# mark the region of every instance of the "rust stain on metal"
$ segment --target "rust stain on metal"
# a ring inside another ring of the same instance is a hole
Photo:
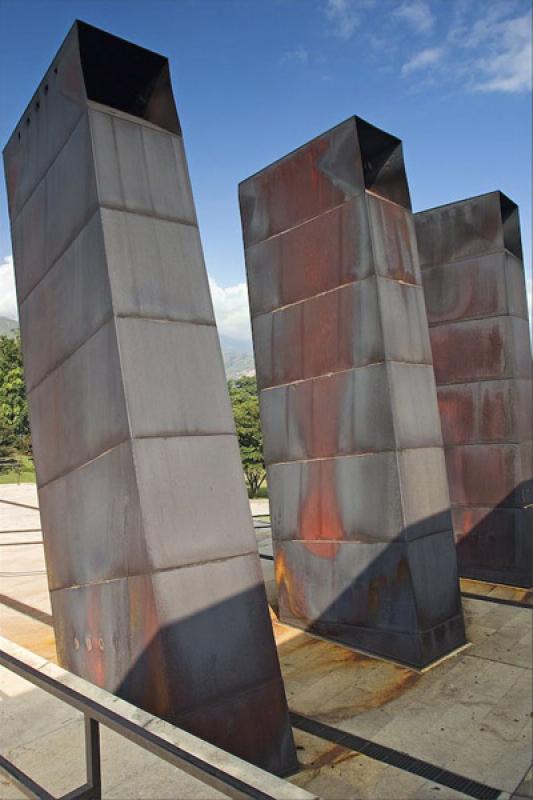
[[[268,235],[271,235],[314,214],[316,206],[325,207],[342,203],[344,199],[344,194],[332,184],[330,180],[318,167],[318,161],[328,150],[329,140],[325,137],[314,141],[292,158],[283,160],[273,169],[260,175],[260,194],[264,201],[269,224]]]
[[[284,598],[291,612],[296,618],[301,617],[305,618],[306,612],[305,603],[300,585],[287,564],[287,560],[284,552],[280,551],[275,558],[275,577],[280,599],[280,604]]]
[[[532,583],[528,558],[531,548],[531,522],[528,508],[533,459],[530,454],[532,407],[531,355],[524,289],[520,228],[517,205],[498,191],[418,213],[415,219],[429,319],[434,324],[430,331],[445,451],[460,574],[471,579],[494,581],[528,590]]]
[[[455,323],[439,325],[430,329],[430,336],[437,383],[459,382],[463,380],[474,380],[478,377],[503,377],[506,364],[505,348],[499,324],[484,320],[478,321],[471,321],[464,327]],[[461,357],[457,358],[459,352]]]

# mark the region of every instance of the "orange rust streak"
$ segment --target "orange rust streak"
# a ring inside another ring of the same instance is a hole
[[[283,676],[288,694],[291,698],[291,707],[297,711],[325,722],[335,722],[350,718],[371,709],[387,705],[416,685],[422,676],[409,668],[381,660],[317,638],[300,631],[297,638],[282,638],[286,630],[294,630],[289,626],[277,623],[274,628]],[[339,705],[324,705],[324,693],[320,688],[329,675],[334,677],[340,696],[335,695],[331,700]],[[317,686],[316,692],[311,691],[313,684]]]
[[[166,670],[165,657],[162,644],[160,630],[160,623],[150,581],[146,579],[142,588],[137,583],[136,590],[130,592],[130,624],[132,641],[137,643],[138,651],[137,659],[144,654],[148,658],[147,676],[153,676],[154,680],[148,681],[144,687],[144,706],[158,716],[164,717],[172,712],[172,702]]]
[[[300,618],[305,619],[307,615],[305,609],[305,605],[300,587],[292,572],[288,566],[284,552],[279,552],[275,558],[275,577],[279,595],[285,594],[291,614],[296,618]]]
[[[337,505],[337,500],[335,480],[335,462],[325,461],[317,464],[311,473],[306,497],[302,506],[300,521],[300,536],[307,549],[319,558],[334,559],[340,547],[339,541],[345,537]]]
[[[359,755],[339,745],[333,745],[333,746],[314,759],[306,768],[309,769],[319,769],[325,766],[330,766],[337,765],[351,758],[357,757]]]
[[[98,645],[101,635],[100,621],[102,616],[100,602],[96,603],[94,594],[91,594],[89,601],[87,619],[87,629],[81,639],[81,647],[85,649],[84,658],[91,681],[101,688],[109,688],[106,684],[106,680],[104,658],[104,650],[108,642],[104,642],[104,649],[100,649]]]

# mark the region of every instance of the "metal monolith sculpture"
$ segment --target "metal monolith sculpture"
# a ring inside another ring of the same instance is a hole
[[[415,214],[415,220],[430,331],[460,571],[463,576],[525,587],[533,584],[533,420],[531,352],[518,207],[498,191]]]
[[[241,467],[182,139],[165,58],[84,24],[75,23],[4,150],[25,367],[49,583],[59,658],[64,667],[240,756],[279,774],[294,768],[296,758]]]
[[[280,618],[349,645],[417,666],[427,665],[465,642],[434,375],[412,215],[400,141],[358,118],[351,118],[240,184],[240,200],[270,499]]]

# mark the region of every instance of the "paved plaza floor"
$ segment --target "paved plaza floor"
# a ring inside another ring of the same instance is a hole
[[[322,798],[437,799],[471,797],[532,798],[532,621],[531,594],[520,590],[475,582],[461,582],[469,646],[422,673],[336,645],[280,623],[275,616],[276,599],[267,501],[252,501],[258,541],[301,768],[290,780]],[[30,485],[0,485],[0,635],[48,659],[55,660],[55,647],[44,560],[36,489]],[[57,796],[83,782],[83,728],[80,715],[6,670],[0,670],[1,700],[0,751]],[[209,798],[222,796],[108,731],[102,731],[104,798]],[[17,798],[23,795],[5,779],[0,777],[0,798]]]

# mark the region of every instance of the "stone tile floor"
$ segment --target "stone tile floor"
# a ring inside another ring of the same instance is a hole
[[[313,720],[317,731],[294,730],[301,768],[290,780],[324,798],[442,798],[472,797],[440,782],[398,767],[353,748],[348,733],[382,746],[385,753],[398,752],[498,790],[502,798],[532,798],[532,609],[493,602],[502,598],[528,603],[532,598],[520,590],[468,581],[463,583],[462,590],[488,596],[484,599],[463,598],[469,647],[421,673],[344,648],[279,623],[271,613],[290,710]],[[35,486],[0,486],[0,634],[48,658],[55,656]],[[2,752],[55,792],[65,791],[81,779],[81,723],[61,704],[11,675],[3,674]],[[104,797],[217,797],[194,781],[181,785],[178,795],[172,768],[128,750],[133,747],[108,731],[104,735]],[[275,589],[270,530],[259,526],[257,534],[269,599],[275,609]],[[268,514],[268,501],[252,501],[252,514]],[[320,736],[320,724],[338,732],[337,742]],[[21,796],[4,781],[0,786],[0,797]]]

